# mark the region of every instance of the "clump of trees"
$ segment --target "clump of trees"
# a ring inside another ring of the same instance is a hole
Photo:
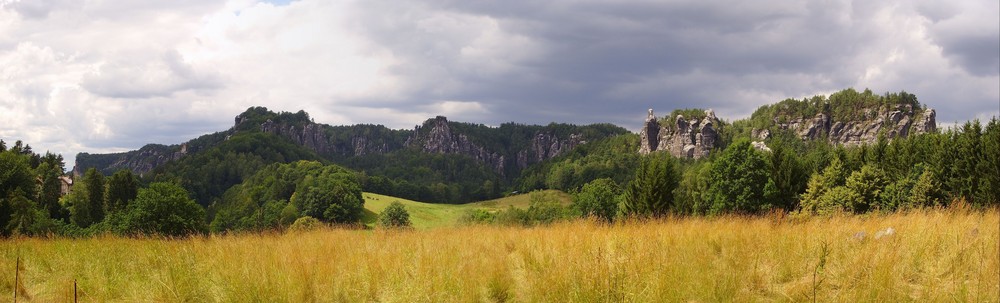
[[[354,224],[360,220],[363,207],[360,184],[355,173],[337,166],[306,161],[271,165],[261,169],[245,182],[232,187],[221,200],[214,203],[207,209],[199,204],[183,185],[192,180],[181,178],[170,178],[165,182],[152,182],[144,187],[138,176],[127,170],[121,170],[107,177],[92,167],[76,180],[68,193],[62,194],[61,178],[70,178],[63,175],[64,164],[61,156],[51,154],[39,155],[32,152],[31,147],[19,141],[9,148],[5,142],[0,139],[0,235],[46,235],[85,236],[107,233],[129,236],[155,236],[178,237],[202,234],[212,231],[258,230],[265,228],[284,228],[305,217],[323,224]],[[312,226],[308,219],[298,224]]]
[[[601,178],[572,177],[570,182],[551,182],[556,188],[573,192],[573,202],[563,215],[595,218],[607,222],[630,217],[661,217],[671,215],[710,215],[733,214],[755,215],[775,211],[793,212],[803,215],[827,215],[837,213],[895,212],[926,207],[942,207],[959,200],[981,208],[1000,206],[1000,122],[994,117],[984,126],[978,121],[971,121],[952,129],[889,139],[884,137],[870,144],[850,147],[833,145],[823,141],[804,141],[790,131],[775,131],[766,143],[770,151],[757,150],[746,138],[723,143],[725,147],[700,160],[678,160],[663,152],[640,156],[634,153],[637,145],[592,145],[590,149],[582,149],[541,166],[553,169],[553,175],[565,164],[581,167],[610,162],[608,157],[616,149],[629,150],[637,159],[607,175],[619,176],[628,171],[627,177]],[[467,222],[518,222],[522,225],[532,225],[530,209],[496,212],[474,211],[465,215]],[[883,98],[910,98],[902,93]],[[566,184],[581,184],[567,189]]]
[[[51,235],[82,236],[105,233],[128,235],[163,236],[185,236],[205,232],[205,210],[190,199],[187,191],[175,184],[155,183],[146,188],[141,188],[137,176],[126,170],[114,173],[111,177],[107,177],[92,168],[86,171],[67,194],[63,195],[63,184],[65,165],[62,157],[49,153],[43,155],[35,154],[30,146],[18,141],[9,149],[4,141],[0,140],[0,234],[5,236],[16,235]]]
[[[193,200],[189,196],[188,192],[178,185],[171,183],[161,183],[152,183],[148,188],[139,189],[135,198],[123,208],[112,213],[108,219],[108,223],[112,229],[119,234],[151,236],[155,235],[173,237],[207,233],[208,229],[205,220],[205,210]]]
[[[404,228],[412,226],[409,213],[403,204],[398,201],[394,201],[379,214],[378,225],[385,228]]]
[[[68,217],[68,211],[59,203],[60,189],[60,179],[64,166],[63,157],[49,153],[42,155],[34,153],[30,145],[17,140],[11,147],[4,141],[0,139],[0,236],[46,234],[59,229],[61,221]]]
[[[572,206],[573,210],[585,217],[590,217],[598,219],[605,222],[612,222],[618,215],[622,191],[620,187],[610,178],[600,178],[584,185],[578,192],[573,195],[573,202]]]
[[[660,217],[667,215],[675,205],[673,191],[678,185],[678,174],[674,159],[665,153],[655,153],[644,158],[634,177],[628,184],[623,194],[621,209],[625,215],[630,216],[649,217],[647,216]]]
[[[233,231],[244,231],[286,228],[300,218],[308,216],[326,224],[353,224],[359,221],[363,212],[364,201],[360,184],[355,173],[335,165],[326,165],[313,161],[299,161],[286,164],[277,163],[269,165],[262,169],[242,183],[230,188],[220,201],[210,207],[212,212],[210,228],[212,232]]]

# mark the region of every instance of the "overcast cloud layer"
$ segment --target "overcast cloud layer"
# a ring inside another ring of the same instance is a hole
[[[61,152],[70,162],[77,152],[109,152],[135,149],[147,143],[173,144],[230,127],[234,116],[251,106],[264,106],[277,111],[307,110],[317,122],[332,124],[372,123],[407,129],[436,114],[455,120],[495,125],[508,121],[543,124],[553,121],[579,123],[610,122],[635,130],[651,106],[661,115],[675,108],[709,107],[728,120],[747,117],[757,106],[782,100],[829,93],[850,87],[878,92],[907,90],[938,111],[939,123],[988,118],[1000,112],[1000,4],[996,1],[733,1],[729,2],[689,1],[351,1],[303,0],[286,3],[193,0],[157,1],[0,0],[0,137],[8,143],[21,138],[39,151]]]

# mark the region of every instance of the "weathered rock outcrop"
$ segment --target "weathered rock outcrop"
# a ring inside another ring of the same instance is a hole
[[[927,133],[936,131],[936,113],[934,109],[915,109],[909,105],[902,105],[895,107],[864,110],[866,119],[850,119],[838,120],[831,118],[828,114],[821,113],[811,118],[796,118],[781,122],[782,117],[773,117],[775,125],[779,130],[791,130],[803,140],[819,140],[825,138],[831,143],[849,146],[855,146],[877,142],[879,134],[884,134],[888,138],[903,137],[913,134]],[[758,139],[765,139],[770,136],[770,131],[754,129],[751,133]]]
[[[391,151],[390,142],[386,142],[383,138],[378,138],[356,135],[345,141],[339,141],[334,138],[335,129],[327,125],[309,123],[300,126],[275,123],[270,119],[260,125],[260,131],[281,136],[289,139],[293,142],[314,151],[318,154],[328,156],[361,156],[371,154],[383,154]],[[380,126],[367,126],[371,127],[382,127]],[[239,116],[236,121],[239,123]]]
[[[648,115],[640,132],[640,147],[639,154],[647,154],[657,149],[659,142],[659,133],[660,127],[653,112],[653,108],[648,110]]]
[[[539,132],[532,138],[528,149],[519,151],[516,163],[515,164],[519,169],[523,169],[532,164],[556,157],[574,148],[580,144],[585,143],[582,136],[578,134],[572,134],[567,138],[560,138],[549,132]]]
[[[187,144],[169,146],[154,144],[150,144],[143,147],[138,150],[120,153],[106,154],[95,154],[81,153],[77,155],[76,162],[73,169],[74,176],[82,176],[86,170],[92,167],[96,168],[104,174],[110,174],[116,171],[125,169],[129,170],[138,175],[142,175],[151,171],[159,166],[175,160],[179,159],[187,154]]]
[[[720,139],[717,127],[719,120],[711,109],[710,109],[705,111],[705,117],[688,119],[680,115],[676,116],[672,124],[660,126],[651,110],[640,133],[640,153],[645,154],[656,151],[667,151],[675,157],[690,158],[697,159],[708,155],[711,150],[717,145]]]
[[[225,131],[203,136],[188,142],[192,155],[219,145],[237,135],[247,132],[262,132],[285,138],[295,144],[316,152],[318,156],[337,163],[345,163],[350,157],[384,154],[411,149],[428,153],[466,155],[502,174],[514,177],[521,170],[533,164],[561,155],[586,141],[582,133],[590,134],[595,139],[626,133],[625,129],[610,125],[581,126],[558,124],[547,126],[508,124],[499,128],[463,123],[449,122],[444,116],[431,119],[412,130],[393,130],[381,125],[362,124],[346,126],[334,126],[314,123],[304,111],[293,113],[274,113],[262,107],[253,107],[235,117],[233,127]],[[188,153],[187,145],[150,145],[140,150],[117,154],[78,154],[75,170],[81,172],[90,167],[95,167],[107,174],[123,168],[130,169],[139,174],[148,172],[168,162],[179,159]]]
[[[492,152],[474,143],[464,134],[457,134],[452,132],[446,117],[440,116],[436,116],[432,121],[427,135],[421,135],[421,126],[416,126],[411,136],[406,141],[404,145],[409,146],[417,146],[423,151],[428,153],[449,154],[458,154],[468,156],[479,162],[487,165],[497,171],[502,173],[505,168],[505,157],[497,152]]]
[[[404,145],[418,148],[425,152],[443,154],[457,154],[467,156],[487,165],[503,176],[508,166],[512,164],[518,169],[523,169],[531,165],[560,155],[585,142],[580,134],[572,134],[565,138],[560,138],[551,132],[543,130],[535,133],[530,139],[526,149],[513,151],[514,159],[511,159],[501,151],[490,150],[474,142],[467,135],[454,132],[446,117],[438,116],[422,126],[416,126],[411,136],[406,141]],[[430,130],[424,130],[427,126]]]

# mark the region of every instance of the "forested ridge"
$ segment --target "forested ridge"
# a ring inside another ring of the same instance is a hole
[[[495,127],[478,124],[448,121],[443,117],[432,118],[412,130],[393,130],[381,125],[362,124],[345,126],[333,126],[314,123],[306,112],[274,112],[262,107],[252,107],[237,116],[231,130],[202,136],[178,146],[148,145],[134,152],[102,155],[80,153],[74,171],[79,176],[88,168],[96,168],[105,175],[121,169],[129,169],[149,181],[175,180],[193,193],[195,200],[205,206],[217,201],[229,187],[238,183],[266,164],[310,160],[341,165],[361,173],[361,181],[369,191],[411,199],[441,203],[463,203],[499,197],[507,190],[525,168],[561,153],[569,152],[575,145],[628,133],[624,128],[608,124],[578,125],[554,123],[545,126],[505,123]]]
[[[776,127],[787,120],[825,113],[857,120],[872,115],[872,108],[927,110],[913,95],[903,92],[880,95],[846,90],[837,94],[762,106],[748,119],[719,124],[721,142],[703,159],[679,159],[665,152],[638,154],[639,137],[611,125],[578,126],[559,124],[528,126],[511,123],[495,127],[431,119],[413,130],[393,130],[377,125],[316,126],[306,113],[276,113],[255,106],[237,117],[232,130],[202,136],[181,146],[148,146],[140,151],[172,158],[139,175],[128,169],[109,171],[91,167],[72,179],[72,190],[62,194],[65,167],[61,155],[37,154],[26,143],[0,141],[0,224],[1,234],[56,234],[76,236],[108,232],[129,235],[184,235],[197,233],[288,228],[303,218],[333,224],[356,224],[361,216],[364,191],[440,203],[466,202],[543,189],[557,189],[574,194],[574,203],[567,208],[538,195],[528,209],[468,214],[466,222],[520,222],[530,224],[580,216],[594,216],[611,221],[626,217],[679,215],[760,214],[779,211],[806,216],[852,213],[892,212],[960,204],[976,208],[1000,206],[1000,123],[995,117],[985,122],[974,120],[949,129],[913,134],[879,133],[877,140],[854,146],[803,137],[796,129]],[[566,148],[548,153],[537,162],[510,160],[540,142],[531,138],[548,136],[545,143]],[[681,115],[696,117],[703,109],[674,110],[665,120]],[[763,127],[772,131],[765,139],[751,134]],[[96,166],[109,158],[92,157],[83,159]],[[441,147],[435,138],[451,139],[452,147]],[[454,150],[454,145],[464,142],[467,146]],[[524,167],[510,168],[519,163],[529,163]],[[321,135],[307,130],[315,126]],[[443,148],[448,152],[429,152]]]

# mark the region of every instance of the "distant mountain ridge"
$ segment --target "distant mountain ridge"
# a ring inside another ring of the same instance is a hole
[[[562,154],[587,141],[627,133],[625,129],[609,124],[596,124],[585,126],[552,123],[546,126],[505,123],[498,127],[488,127],[484,125],[448,121],[446,117],[440,116],[428,120],[411,130],[401,129],[391,129],[381,125],[363,124],[338,126],[316,123],[304,111],[275,113],[263,107],[252,107],[235,117],[233,127],[225,131],[209,134],[178,145],[149,144],[137,150],[122,153],[104,154],[79,153],[74,168],[74,173],[80,175],[91,166],[108,175],[124,168],[141,175],[146,174],[163,165],[219,144],[237,133],[250,132],[260,132],[276,135],[314,152],[321,157],[336,163],[344,163],[353,158],[374,155],[383,155],[404,150],[410,150],[434,154],[448,154],[469,157],[503,175],[515,174],[528,166]]]

